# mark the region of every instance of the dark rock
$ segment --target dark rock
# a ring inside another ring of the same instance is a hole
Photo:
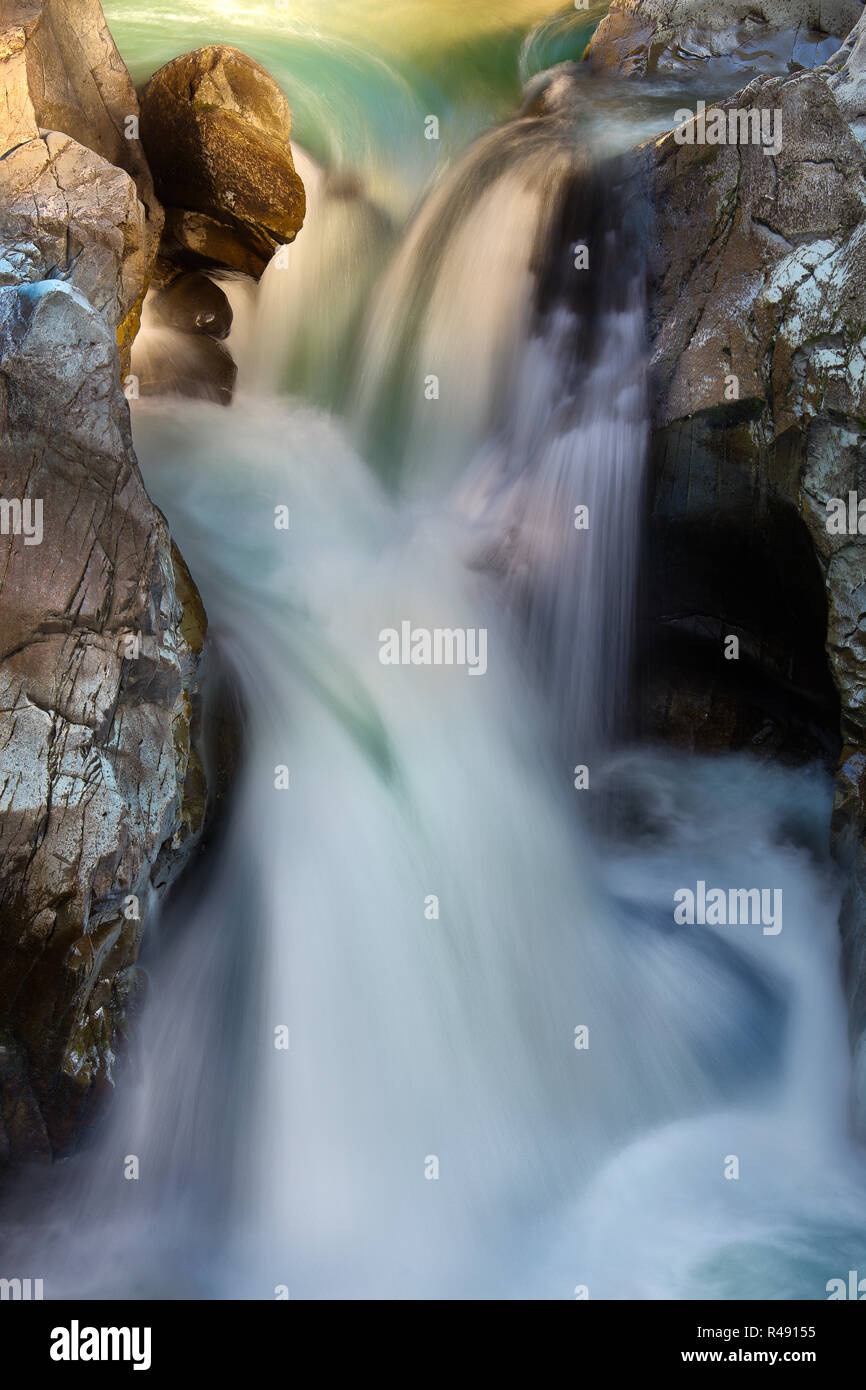
[[[237,373],[236,364],[227,349],[216,340],[200,333],[188,333],[166,327],[146,328],[137,339],[132,352],[131,369],[141,397],[174,394],[195,398],[213,400],[225,405],[231,402]]]
[[[290,144],[291,114],[284,95],[265,69],[237,49],[212,45],[170,61],[151,78],[142,96],[142,136],[159,194],[168,209],[166,233],[205,263],[227,266],[258,277],[279,245],[293,241],[303,222],[305,209],[304,187],[294,168]]]
[[[195,272],[176,277],[167,288],[154,294],[150,302],[154,315],[167,326],[187,333],[202,334],[218,339],[227,338],[232,322],[232,310],[226,295],[208,276]]]
[[[809,533],[791,497],[797,463],[790,438],[769,450],[753,435],[753,420],[733,418],[732,412],[703,412],[656,431],[653,442],[651,504],[641,665],[648,732],[676,746],[699,751],[744,750],[790,762],[821,760],[832,767],[840,749],[840,702],[826,654],[827,602],[824,572]],[[724,659],[725,639],[733,634],[739,641],[739,660]]]

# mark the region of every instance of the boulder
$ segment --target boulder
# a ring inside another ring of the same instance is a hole
[[[224,405],[230,405],[237,375],[237,367],[231,355],[221,342],[200,332],[188,332],[164,326],[149,326],[145,319],[145,328],[134,344],[131,361],[131,370],[141,396],[179,395],[191,398],[212,400]]]
[[[612,0],[609,11],[594,33],[585,56],[594,69],[631,76],[652,75],[682,76],[692,73],[725,86],[726,79],[739,74],[740,82],[757,73],[778,73],[816,66],[829,58],[862,15],[862,0]]]
[[[232,322],[232,311],[228,298],[215,282],[204,274],[193,272],[175,277],[169,285],[154,293],[149,303],[154,315],[166,326],[191,334],[204,334],[216,339],[227,338]]]
[[[210,277],[199,272],[175,274],[162,288],[149,292],[144,305],[141,331],[134,345],[131,357],[131,371],[140,396],[179,395],[230,404],[237,376],[237,366],[232,356],[220,340],[228,335],[232,321],[232,309],[224,292]]]
[[[305,207],[304,187],[294,168],[290,143],[291,117],[288,103],[274,80],[259,64],[233,47],[211,46],[180,56],[157,71],[146,86],[141,99],[141,133],[158,192],[167,209],[166,238],[205,263],[226,266],[258,277],[280,244],[291,243],[303,223]]]

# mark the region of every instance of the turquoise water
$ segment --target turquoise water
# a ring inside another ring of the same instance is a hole
[[[249,0],[231,5],[156,3],[116,0],[103,6],[109,25],[137,86],[172,57],[212,42],[235,45],[263,64],[283,88],[293,112],[293,138],[326,166],[352,165],[367,177],[371,191],[398,203],[409,203],[441,165],[457,155],[479,131],[508,117],[519,102],[522,82],[556,62],[579,58],[606,6],[596,2],[585,13],[568,6],[534,23],[527,17],[533,5],[521,4],[522,20],[506,5],[467,4],[457,24],[452,16],[430,31],[431,5],[291,5],[287,10]],[[423,139],[425,117],[439,117],[440,141]],[[486,9],[498,16],[497,24],[478,31],[478,13]],[[393,26],[388,21],[391,10],[397,11]],[[534,5],[540,18],[544,6]]]

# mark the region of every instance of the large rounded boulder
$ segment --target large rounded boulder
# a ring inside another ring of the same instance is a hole
[[[304,187],[294,167],[290,144],[291,112],[282,91],[263,67],[237,49],[218,44],[180,56],[157,71],[146,86],[141,99],[141,133],[160,198],[166,206],[166,232],[189,256],[259,276],[278,246],[293,241],[306,214]]]

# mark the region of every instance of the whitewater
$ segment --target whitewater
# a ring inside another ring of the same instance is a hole
[[[839,878],[828,853],[831,781],[822,767],[782,768],[743,755],[701,759],[636,743],[630,692],[650,433],[641,227],[620,220],[623,137],[603,158],[575,143],[580,84],[527,71],[526,104],[481,137],[467,114],[465,148],[405,217],[380,171],[347,206],[315,153],[298,152],[311,210],[295,248],[255,286],[230,278],[239,390],[230,408],[178,400],[134,403],[133,429],[143,476],[201,590],[213,644],[243,706],[243,762],[217,846],[147,931],[149,997],[113,1107],[85,1150],[53,1173],[27,1174],[4,1213],[5,1249],[45,1278],[46,1297],[408,1299],[825,1299],[827,1281],[866,1267],[866,1195],[862,1157],[849,1137],[850,1064],[839,972]],[[785,925],[771,936],[753,924],[677,923],[676,893],[698,883],[781,892]],[[412,627],[486,632],[486,672],[477,680],[451,665],[382,664],[380,633]],[[586,240],[599,254],[597,295],[574,293],[575,250]],[[124,1180],[127,1156],[138,1157],[139,1180]]]

